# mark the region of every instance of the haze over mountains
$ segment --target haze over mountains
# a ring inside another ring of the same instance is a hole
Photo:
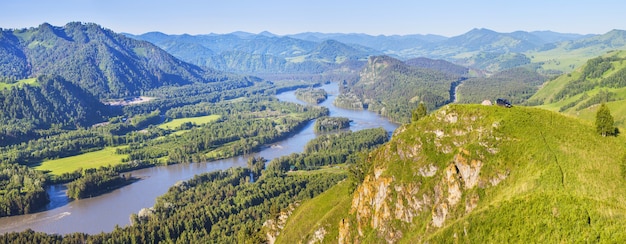
[[[584,35],[544,31],[501,33],[486,29],[473,29],[459,36],[447,37],[435,35],[373,36],[364,34],[320,33],[303,33],[281,36],[266,32],[256,34],[241,32],[226,34],[190,35],[168,35],[157,32],[146,33],[141,35],[127,35],[135,38],[152,42],[175,56],[192,63],[223,70],[251,73],[279,72],[306,72],[312,69],[309,65],[315,64],[323,66],[347,60],[362,60],[366,56],[385,54],[403,60],[420,57],[443,59],[469,66],[494,71],[535,63],[542,65],[549,60],[534,59],[542,53],[566,49],[571,52],[577,50],[587,50],[587,54],[596,56],[611,49],[624,49],[624,31],[615,30],[603,35]],[[323,48],[332,52],[334,57],[318,57],[320,51],[315,49]],[[548,69],[559,71],[570,71],[573,67],[552,67]],[[328,45],[328,40],[335,40],[343,44]],[[509,62],[505,66],[493,64]],[[572,65],[578,65],[582,62],[576,62]]]

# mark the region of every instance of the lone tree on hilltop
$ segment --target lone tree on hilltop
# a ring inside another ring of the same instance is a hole
[[[412,111],[412,121],[416,121],[426,116],[427,114],[427,109],[424,103],[422,102],[417,106],[419,107]]]
[[[604,136],[612,136],[617,135],[617,129],[613,126],[614,124],[614,119],[605,103],[602,103],[596,114],[596,121],[595,123],[597,132],[601,135]]]

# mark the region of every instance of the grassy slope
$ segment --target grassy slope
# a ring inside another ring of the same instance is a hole
[[[576,69],[585,64],[587,60],[604,54],[615,49],[616,48],[605,45],[592,45],[585,47],[572,49],[571,44],[564,42],[559,44],[556,48],[545,51],[532,51],[524,53],[527,57],[531,58],[531,63],[543,63],[542,68],[546,70],[558,70],[567,73],[571,72]],[[620,48],[624,50],[624,47]]]
[[[69,157],[45,161],[40,165],[34,168],[43,171],[52,171],[49,173],[56,175],[72,172],[80,168],[86,169],[112,165],[121,164],[123,158],[128,157],[125,155],[116,154],[116,149],[119,147],[107,147],[104,149]]]
[[[561,91],[569,83],[578,79],[581,75],[583,66],[569,74],[560,76],[553,80],[546,82],[540,90],[528,100],[531,101],[541,101],[545,104],[538,107],[554,111],[558,111],[563,106],[579,99],[584,94],[580,94],[558,101],[553,101],[553,95]],[[602,90],[617,94],[617,101],[607,103],[615,119],[616,126],[626,129],[626,88],[615,88],[597,87],[594,89],[586,92],[589,96],[589,98],[578,103],[581,104],[588,100]],[[568,115],[578,117],[591,123],[595,120],[595,115],[597,106],[593,106],[577,111],[575,106],[562,112]],[[609,77],[614,73],[621,69],[626,69],[626,62],[620,61],[611,62],[614,68],[606,72],[602,77]],[[626,57],[626,51],[608,53],[606,56],[611,56],[616,55],[623,58]]]
[[[585,241],[626,239],[626,234],[619,230],[626,227],[626,182],[620,173],[620,159],[624,156],[626,140],[623,136],[617,138],[611,137],[606,138],[598,136],[592,127],[578,119],[566,117],[556,113],[538,109],[518,107],[508,110],[494,107],[490,108],[479,108],[473,107],[465,110],[486,114],[487,121],[500,121],[502,134],[510,138],[497,147],[501,150],[484,164],[498,164],[494,169],[508,168],[511,173],[509,177],[496,187],[486,189],[477,208],[470,214],[453,221],[430,236],[434,242],[445,240],[451,241],[454,234],[471,242],[504,242],[512,240],[554,241]],[[486,165],[483,169],[491,168]]]
[[[484,163],[479,175],[482,180],[487,181],[499,173],[509,172],[509,176],[497,186],[479,187],[464,191],[460,204],[452,207],[443,227],[435,228],[429,224],[433,206],[429,206],[407,225],[400,221],[391,221],[391,228],[400,229],[404,234],[400,242],[414,243],[428,241],[434,243],[448,243],[457,241],[475,243],[538,242],[578,242],[626,240],[626,235],[623,231],[626,226],[626,182],[620,172],[620,162],[626,151],[626,140],[625,136],[613,137],[602,137],[596,134],[594,128],[581,120],[538,108],[516,107],[509,109],[493,106],[467,105],[452,105],[443,109],[458,115],[459,123],[446,123],[436,116],[429,116],[418,122],[399,129],[404,131],[395,135],[392,141],[371,154],[375,168],[385,168],[383,175],[395,179],[388,189],[393,191],[394,185],[416,183],[421,186],[417,195],[432,194],[433,188],[442,177],[442,169],[451,164],[454,155],[462,148],[468,149],[474,157],[478,157]],[[344,204],[349,204],[337,186],[319,197],[303,203],[288,220],[282,239],[309,236],[315,231],[319,221],[326,221],[331,215],[335,222],[343,218],[354,219]],[[420,158],[412,160],[403,160],[396,154],[387,154],[391,151],[405,149],[421,143]],[[433,177],[416,177],[419,168],[430,164],[437,166],[439,172]],[[476,207],[471,213],[465,213],[465,203],[470,193],[481,196]],[[372,230],[366,230],[362,242],[385,242]],[[486,139],[476,133],[479,128],[494,128],[494,136]],[[434,130],[442,130],[446,135],[435,146]],[[479,140],[498,150],[495,154],[487,153]],[[328,233],[324,241],[336,242],[336,234]],[[324,207],[328,201],[342,202],[332,208]],[[440,150],[450,145],[454,152],[445,153]],[[472,128],[472,132],[466,135],[454,133]],[[385,200],[395,207],[394,196]],[[339,226],[337,222],[325,225]],[[356,235],[354,227],[350,231]]]
[[[339,222],[343,216],[350,208],[351,200],[350,181],[344,180],[311,200],[305,202],[297,208],[290,216],[284,227],[285,231],[280,234],[276,239],[276,243],[291,243],[295,240],[311,239],[317,229],[324,228],[327,232],[326,239],[336,239],[338,235],[338,226]]]

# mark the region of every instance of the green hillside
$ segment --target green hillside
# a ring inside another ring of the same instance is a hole
[[[594,36],[571,41],[560,42],[548,44],[540,49],[525,52],[526,56],[530,57],[533,63],[540,63],[544,70],[557,70],[568,73],[574,70],[585,64],[586,60],[602,55],[609,51],[626,49],[626,31],[622,30],[613,30],[602,35]]]
[[[287,221],[282,233],[277,236],[280,243],[303,241],[320,240],[324,242],[365,243],[395,242],[414,243],[481,243],[536,242],[545,243],[566,242],[623,242],[626,238],[623,230],[626,226],[626,182],[622,168],[626,142],[624,137],[602,137],[596,134],[595,129],[581,120],[538,108],[514,107],[509,109],[495,106],[467,105],[449,105],[416,122],[398,128],[392,140],[369,155],[368,162],[371,166],[364,180],[351,195],[341,184],[331,189],[336,199],[324,194],[301,204]],[[321,203],[331,200],[337,204],[333,207]]]
[[[625,127],[626,115],[626,61],[626,51],[614,51],[601,56],[588,60],[585,65],[568,74],[560,76],[543,84],[542,88],[528,100],[530,105],[537,105],[543,108],[564,113],[591,121],[593,121],[595,114],[596,105],[606,102],[609,106],[615,118],[616,126]]]

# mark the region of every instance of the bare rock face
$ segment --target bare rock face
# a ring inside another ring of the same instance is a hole
[[[398,242],[402,237],[404,228],[415,223],[415,218],[429,222],[424,224],[426,232],[431,233],[447,225],[450,221],[471,213],[480,203],[480,198],[475,188],[486,188],[495,186],[508,176],[508,171],[486,175],[480,172],[490,156],[498,153],[498,141],[509,140],[497,133],[499,122],[482,122],[479,114],[461,114],[451,109],[444,108],[432,115],[430,124],[426,124],[418,129],[406,125],[401,127],[394,135],[394,139],[371,154],[370,158],[377,166],[354,192],[350,212],[351,217],[343,219],[339,225],[339,243],[361,243],[362,239],[373,234],[389,243]],[[413,240],[421,240],[419,236],[412,236]]]
[[[297,203],[292,204],[286,209],[280,212],[277,218],[270,219],[263,223],[263,230],[265,233],[269,244],[275,243],[276,239],[283,229],[289,217],[293,212],[298,205],[299,207],[299,202],[295,202]]]
[[[478,182],[479,176],[480,171],[483,164],[480,160],[472,160],[470,161],[466,158],[471,154],[466,150],[461,148],[461,152],[454,156],[454,164],[459,171],[460,174],[465,186],[465,189],[470,189],[476,186]]]

